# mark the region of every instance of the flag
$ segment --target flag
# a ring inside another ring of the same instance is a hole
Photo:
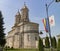
[[[49,32],[49,23],[48,18],[44,18],[46,19],[46,32]]]
[[[46,18],[42,20],[42,21],[44,25],[45,31],[48,32],[49,32],[49,30],[48,19]]]
[[[55,22],[53,14],[50,18],[49,16],[49,22],[50,26],[55,26]]]
[[[49,26],[54,26],[55,24],[54,16],[50,16],[52,17],[42,19],[42,21],[44,25],[45,31],[48,32],[49,32]]]

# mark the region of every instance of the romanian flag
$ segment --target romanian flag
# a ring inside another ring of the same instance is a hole
[[[48,32],[49,32],[49,30],[48,19],[46,18],[42,20],[42,21],[44,25],[45,31]]]

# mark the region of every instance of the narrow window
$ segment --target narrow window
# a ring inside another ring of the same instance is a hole
[[[29,35],[27,35],[27,38],[29,42]]]
[[[35,37],[35,40],[37,40],[37,37]]]

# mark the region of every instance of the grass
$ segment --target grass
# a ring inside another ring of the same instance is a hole
[[[6,49],[8,50],[5,49],[4,51],[40,51],[37,49]],[[44,51],[50,51],[50,49],[44,49]],[[52,51],[60,51],[60,49],[58,50],[55,49],[55,50]]]
[[[4,51],[38,51],[38,49],[6,49],[8,50],[5,49]]]

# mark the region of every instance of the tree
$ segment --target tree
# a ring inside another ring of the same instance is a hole
[[[0,46],[3,47],[4,47],[5,43],[6,43],[4,30],[4,25],[3,27],[4,23],[2,15],[2,12],[0,10]]]
[[[54,41],[52,37],[51,38],[51,45],[53,48],[53,41]]]
[[[45,47],[48,48],[50,47],[49,37],[46,37],[45,40]]]
[[[54,48],[58,47],[57,46],[56,38],[54,36],[52,39],[52,47]]]
[[[41,38],[39,36],[39,46],[38,44],[39,51],[44,51],[43,42]]]
[[[60,39],[58,39],[58,46],[57,44],[59,50],[60,48]]]

